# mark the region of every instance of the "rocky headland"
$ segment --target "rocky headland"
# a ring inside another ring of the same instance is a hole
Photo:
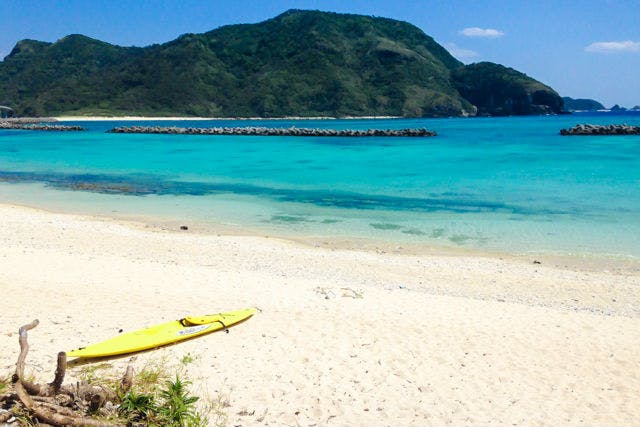
[[[106,132],[109,133],[150,134],[170,134],[193,135],[227,135],[250,136],[294,136],[351,137],[424,137],[437,136],[436,132],[423,128],[392,130],[394,129],[368,129],[364,130],[344,129],[344,130],[313,128],[298,128],[294,127],[284,128],[262,127],[222,127],[204,128],[190,127],[186,128],[182,127],[166,127],[154,126],[150,127],[142,126],[125,126],[114,128]]]
[[[573,135],[579,135],[583,136],[594,135],[640,135],[640,126],[633,126],[625,124],[595,125],[591,124],[579,124],[571,128],[560,130],[560,135],[566,136]]]
[[[605,109],[604,105],[597,101],[592,99],[588,99],[582,98],[576,99],[569,97],[564,97],[562,98],[564,105],[564,110],[569,112],[578,111],[592,111],[603,110]]]

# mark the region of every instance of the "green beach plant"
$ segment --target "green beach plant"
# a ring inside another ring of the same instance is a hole
[[[153,395],[142,393],[138,393],[131,389],[123,398],[118,410],[119,415],[125,418],[129,422],[135,422],[147,420],[154,415],[155,407],[155,400]]]
[[[186,365],[194,362],[195,361],[195,357],[190,353],[187,353],[182,357],[181,362],[184,365]]]
[[[143,367],[135,376],[134,383],[138,389],[146,393],[149,393],[158,387],[158,385],[164,382],[170,378],[168,371],[165,364],[161,362],[150,362]]]
[[[0,395],[4,393],[8,390],[10,382],[10,378],[8,377],[0,377]]]
[[[106,363],[98,363],[98,364],[83,366],[80,371],[79,376],[81,380],[96,385],[104,385],[109,386],[114,385],[116,381],[115,376],[110,375],[109,372],[113,370],[113,365]]]
[[[167,421],[172,425],[180,426],[185,425],[198,425],[202,420],[194,406],[199,399],[198,397],[190,395],[187,388],[190,383],[183,381],[176,375],[175,381],[167,381],[164,389],[160,391],[160,396],[163,402],[159,409],[158,413],[161,419]]]
[[[118,410],[119,415],[129,423],[141,423],[145,425],[177,427],[194,427],[205,426],[209,423],[207,416],[199,411],[196,407],[199,397],[190,394],[188,387],[191,383],[182,379],[177,374],[174,381],[165,381],[163,388],[151,389],[148,393],[131,390],[124,396]]]

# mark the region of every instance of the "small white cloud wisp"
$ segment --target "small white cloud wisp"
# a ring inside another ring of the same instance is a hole
[[[600,53],[610,53],[633,52],[640,52],[640,42],[631,41],[630,39],[625,41],[597,42],[593,43],[586,47],[585,46],[585,51],[589,52]]]
[[[457,46],[455,43],[447,43],[443,45],[452,55],[462,62],[466,62],[473,59],[478,57],[479,53],[475,51]]]
[[[501,37],[506,33],[500,30],[489,28],[485,29],[477,27],[468,27],[470,28],[465,28],[459,32],[462,35],[469,37],[496,38]]]

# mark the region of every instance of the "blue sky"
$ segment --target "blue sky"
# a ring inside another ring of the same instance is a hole
[[[389,17],[410,22],[438,41],[464,62],[493,61],[519,70],[551,86],[564,96],[594,98],[609,107],[616,103],[628,107],[640,104],[640,0],[465,0],[412,1],[408,0],[353,0],[349,1],[289,0],[258,1],[240,0],[18,0],[1,0],[0,5],[0,59],[6,56],[18,40],[28,38],[46,41],[55,41],[68,34],[79,33],[118,45],[141,46],[169,41],[186,32],[200,33],[228,24],[258,22],[272,17],[290,8],[311,9]]]

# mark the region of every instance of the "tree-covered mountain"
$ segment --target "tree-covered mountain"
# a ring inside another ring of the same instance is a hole
[[[551,88],[513,69],[498,64],[487,62],[482,62],[458,68],[453,71],[453,79],[456,87],[462,96],[477,107],[479,115],[519,115],[557,113],[562,111],[563,105],[561,97]]]
[[[12,106],[19,115],[110,114],[210,116],[224,117],[339,116],[452,116],[482,114],[521,114],[561,112],[562,100],[552,89],[514,70],[488,63],[465,66],[418,28],[408,23],[384,18],[314,11],[291,10],[262,23],[225,26],[203,34],[186,34],[171,42],[140,48],[120,47],[79,35],[70,35],[54,43],[21,40],[0,65],[0,104]]]
[[[570,97],[563,97],[564,105],[564,109],[567,111],[591,111],[602,110],[606,108],[599,102],[592,99],[574,99]]]

